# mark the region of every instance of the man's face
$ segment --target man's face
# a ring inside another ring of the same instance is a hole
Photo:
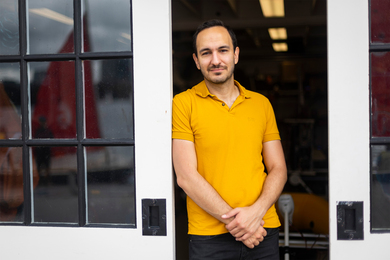
[[[215,26],[207,29],[205,29],[198,34],[196,42],[197,52],[197,58],[195,54],[192,55],[198,69],[200,69],[206,81],[216,84],[222,84],[232,78],[235,65],[238,61],[239,50],[238,46],[234,51],[231,38],[227,30],[223,27],[219,26]]]

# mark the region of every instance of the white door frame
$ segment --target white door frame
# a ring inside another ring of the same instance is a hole
[[[134,99],[135,145],[136,213],[137,228],[96,228],[13,226],[0,226],[1,259],[54,259],[58,260],[95,259],[175,259],[173,179],[171,157],[171,111],[172,89],[171,0],[132,0],[132,17],[134,60]],[[167,236],[142,236],[142,199],[166,199],[166,210]]]
[[[370,138],[369,65],[369,0],[328,0],[328,106],[329,128],[329,179],[330,235],[330,259],[389,259],[387,248],[390,234],[370,233]],[[343,201],[363,201],[363,220],[364,240],[337,240],[337,203]]]
[[[171,117],[172,95],[172,48],[171,39],[172,35],[171,16],[171,0],[133,0],[133,38],[134,60],[134,88],[135,110],[135,147],[137,210],[137,228],[143,248],[136,258],[132,253],[132,259],[174,259],[175,252],[174,185],[171,154]],[[149,198],[161,198],[166,199],[167,223],[167,237],[142,236],[142,209],[141,200]]]

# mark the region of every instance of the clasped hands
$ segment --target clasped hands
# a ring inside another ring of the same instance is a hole
[[[249,207],[244,207],[242,208],[236,208],[228,212],[221,217],[224,219],[234,218],[230,223],[225,226],[230,233],[235,237],[237,241],[241,241],[249,248],[253,248],[263,241],[267,233],[263,226],[265,221]]]

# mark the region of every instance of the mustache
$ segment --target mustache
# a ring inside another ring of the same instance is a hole
[[[220,65],[213,65],[209,67],[208,70],[217,69],[222,69],[220,68],[225,69],[226,67],[227,66]]]

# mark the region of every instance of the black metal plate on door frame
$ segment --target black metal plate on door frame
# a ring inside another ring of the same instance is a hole
[[[363,216],[363,201],[341,201],[337,202],[337,240],[364,240],[364,236],[363,225],[364,221]]]
[[[143,235],[156,236],[166,236],[166,199],[142,199],[142,211]]]

